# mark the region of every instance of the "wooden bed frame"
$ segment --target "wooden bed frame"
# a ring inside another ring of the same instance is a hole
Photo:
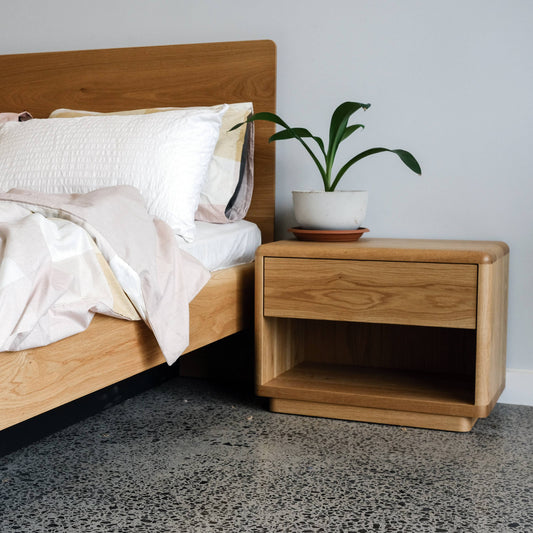
[[[9,55],[0,56],[0,112],[28,110],[35,118],[46,118],[52,110],[61,107],[105,112],[149,107],[210,105],[249,101],[253,102],[255,111],[275,111],[276,77],[276,49],[272,41],[233,42]],[[150,330],[141,322],[130,322],[97,315],[87,331],[45,347],[0,355],[0,429],[6,428],[139,373],[165,361]],[[253,264],[218,271],[191,304],[190,341],[187,353],[253,325]],[[266,141],[275,130],[272,124],[260,122],[256,124],[255,179],[254,195],[247,219],[257,223],[261,230],[263,242],[273,241],[275,160],[274,146]]]

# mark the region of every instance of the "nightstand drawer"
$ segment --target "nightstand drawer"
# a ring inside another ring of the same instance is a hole
[[[344,260],[298,258],[264,257],[264,316],[361,322],[450,327],[475,329],[476,325],[477,287],[477,265],[431,263]]]

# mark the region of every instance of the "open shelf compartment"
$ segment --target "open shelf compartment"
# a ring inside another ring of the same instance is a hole
[[[468,377],[399,370],[387,370],[353,366],[303,362],[260,387],[257,392],[261,395],[274,398],[293,399],[333,404],[445,414],[457,416],[474,416],[472,381]]]
[[[263,362],[257,389],[259,395],[273,398],[342,405],[467,417],[479,416],[475,404],[475,364],[476,336],[474,330],[412,326],[278,318],[267,317],[265,323],[275,341],[264,347],[267,363]]]

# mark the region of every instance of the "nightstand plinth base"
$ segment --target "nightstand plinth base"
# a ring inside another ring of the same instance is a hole
[[[466,432],[470,431],[478,418],[410,412],[387,409],[381,409],[305,401],[270,398],[270,410],[279,413],[291,414],[347,420],[432,429],[460,432]]]

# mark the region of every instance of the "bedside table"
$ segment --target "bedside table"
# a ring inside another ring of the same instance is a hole
[[[509,248],[503,242],[393,239],[364,239],[351,243],[326,243],[295,241],[280,241],[262,245],[256,253],[256,388],[258,395],[269,397],[271,411],[456,431],[469,431],[479,417],[488,417],[505,385],[506,328]]]

